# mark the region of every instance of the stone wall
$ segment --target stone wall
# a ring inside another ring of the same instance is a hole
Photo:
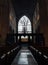
[[[47,17],[48,19],[47,8],[48,10],[47,3],[48,5],[47,0],[39,0],[39,4],[40,8],[39,6],[40,11],[39,9],[40,13],[40,32],[44,34],[45,40],[45,46],[48,47],[48,21]]]
[[[0,38],[2,41],[1,45],[2,43],[4,45],[5,40],[6,36],[9,31],[9,4],[8,0],[0,0],[0,33],[1,37]]]

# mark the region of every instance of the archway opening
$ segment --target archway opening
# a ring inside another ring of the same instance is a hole
[[[24,34],[24,35],[21,36],[21,41],[23,41],[23,42],[26,41],[27,43],[29,37],[26,35],[25,34],[29,34],[32,33],[32,26],[31,26],[31,22],[30,19],[27,16],[24,15],[24,16],[21,17],[18,23],[18,34]],[[24,35],[25,35],[25,36]]]
[[[18,33],[22,34],[23,33],[32,33],[31,23],[30,19],[26,16],[22,16],[19,21],[18,24]]]

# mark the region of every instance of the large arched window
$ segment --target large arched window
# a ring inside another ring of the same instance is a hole
[[[18,23],[18,33],[22,33],[20,34],[25,33],[31,33],[32,32],[31,23],[28,17],[26,16],[22,16],[24,17],[21,17]]]

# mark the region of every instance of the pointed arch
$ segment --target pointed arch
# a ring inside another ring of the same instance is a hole
[[[32,29],[31,27],[31,23],[30,19],[26,16],[25,15],[21,17],[18,23],[18,33],[31,33]]]

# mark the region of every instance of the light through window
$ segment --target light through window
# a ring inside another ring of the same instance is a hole
[[[31,23],[28,17],[24,16],[22,17],[21,17],[18,23],[18,33],[22,33],[20,34],[25,33],[31,33],[32,29],[31,31]]]

